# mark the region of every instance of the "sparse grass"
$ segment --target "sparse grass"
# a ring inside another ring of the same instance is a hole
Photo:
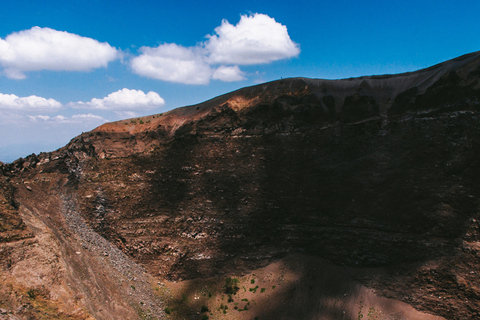
[[[231,314],[237,314],[233,311],[247,312],[248,319],[254,320],[254,313],[258,303],[253,298],[252,294],[258,291],[265,292],[272,287],[273,282],[267,288],[259,286],[262,278],[249,274],[241,277],[227,276],[210,280],[207,282],[196,281],[188,282],[188,291],[177,285],[166,282],[165,287],[154,291],[157,294],[163,299],[168,307],[165,311],[169,318],[182,319],[191,318],[193,314],[197,314],[195,319],[201,320],[203,315],[207,315],[211,319],[232,319]],[[265,295],[259,296],[260,303],[264,303]],[[243,291],[239,290],[243,287]],[[230,312],[229,316],[226,315]]]

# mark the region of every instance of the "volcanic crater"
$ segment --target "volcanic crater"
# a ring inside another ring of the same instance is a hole
[[[108,123],[77,137],[58,151],[31,155],[0,167],[0,319],[451,319],[474,319],[480,317],[479,242],[480,200],[480,51],[421,70],[402,74],[330,80],[300,78],[284,79],[241,89],[196,105],[188,106],[160,114]]]

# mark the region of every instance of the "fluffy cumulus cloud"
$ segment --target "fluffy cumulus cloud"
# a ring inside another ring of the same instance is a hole
[[[235,65],[236,66],[221,66],[216,69],[212,76],[212,79],[215,79],[220,80],[225,82],[229,82],[238,81],[246,79],[243,72],[241,71],[239,67]]]
[[[124,88],[124,89],[114,92],[101,99],[95,98],[88,102],[77,102],[68,104],[69,107],[77,108],[103,110],[115,111],[136,110],[149,110],[160,107],[165,106],[165,101],[158,93],[151,91],[145,94],[142,90],[137,90]]]
[[[96,40],[70,33],[47,28],[34,27],[30,29],[13,33],[9,35],[4,39],[0,39],[0,64],[3,68],[3,72],[8,78],[21,79],[25,78],[25,72],[30,71],[48,70],[61,71],[89,71],[93,69],[107,66],[109,62],[119,58],[119,52],[107,43],[101,43]]]
[[[205,44],[208,54],[209,60],[213,63],[245,65],[260,64],[269,63],[274,61],[297,56],[300,51],[297,45],[290,38],[286,26],[282,25],[269,16],[262,14],[255,14],[250,16],[242,15],[238,24],[234,26],[226,20],[223,20],[221,26],[217,27],[214,35],[208,36],[208,40]]]
[[[300,52],[299,46],[291,40],[286,27],[267,15],[261,14],[243,15],[237,25],[233,25],[224,20],[220,26],[216,28],[214,35],[207,35],[207,41],[188,48],[173,44],[163,44],[155,48],[145,47],[140,48],[141,55],[132,59],[131,64],[132,70],[139,75],[160,80],[189,84],[208,84],[211,79],[223,81],[237,81],[245,79],[245,74],[240,70],[239,65],[250,65],[270,63],[274,61],[298,56]]]
[[[187,48],[174,44],[164,44],[155,48],[143,47],[141,49],[142,54],[132,60],[131,65],[134,72],[140,75],[151,78],[172,82],[191,84],[207,84],[211,78],[212,72],[209,64],[207,64],[200,48]]]
[[[48,99],[40,97],[33,95],[26,97],[19,97],[13,94],[4,94],[0,93],[0,110],[21,111],[50,111],[48,112],[56,111],[62,108],[62,104],[54,99]]]

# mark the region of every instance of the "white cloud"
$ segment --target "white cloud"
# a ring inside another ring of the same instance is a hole
[[[77,114],[72,116],[71,119],[74,120],[82,120],[80,121],[88,120],[92,120],[97,121],[97,120],[106,122],[107,120],[100,116],[89,113],[87,114]]]
[[[245,80],[244,74],[240,69],[238,66],[219,66],[215,71],[211,79],[215,79],[227,82],[231,82],[236,81]]]
[[[4,69],[4,73],[7,77],[15,79],[21,79],[25,78],[24,72],[29,71],[49,70],[60,71],[89,71],[93,69],[107,66],[109,62],[119,58],[120,54],[115,48],[106,43],[102,43],[93,39],[62,31],[46,28],[34,27],[30,29],[13,33],[9,35],[4,39],[0,39],[0,64]]]
[[[69,103],[68,106],[76,108],[116,111],[121,110],[148,110],[160,107],[165,105],[165,101],[158,93],[151,91],[146,94],[141,90],[137,90],[124,88],[124,89],[114,92],[101,99],[95,98],[88,102],[83,102]]]
[[[145,77],[167,81],[188,84],[208,84],[212,73],[210,66],[206,63],[200,48],[187,48],[174,44],[164,44],[155,48],[143,47],[140,49],[143,54],[131,60],[131,66],[134,72]]]
[[[34,122],[42,121],[51,123],[64,124],[84,124],[87,122],[92,122],[96,123],[100,122],[101,123],[109,121],[100,116],[89,113],[90,114],[78,114],[68,117],[61,115],[54,116],[52,117],[45,115],[28,116],[29,119]]]
[[[138,116],[139,114],[133,111],[115,111],[115,113],[119,118],[124,119],[133,118]]]
[[[249,16],[243,14],[238,24],[234,26],[224,19],[221,25],[214,30],[216,34],[209,36],[205,46],[209,54],[209,58],[212,63],[246,65],[270,63],[270,62],[296,56],[300,53],[298,46],[291,40],[286,27],[267,15],[257,13]]]
[[[26,97],[19,97],[13,94],[4,94],[0,93],[0,109],[3,109],[19,111],[46,111],[50,112],[59,110],[62,106],[61,103],[53,99],[48,99],[40,97],[33,95]]]
[[[36,121],[41,120],[46,121],[50,119],[50,116],[44,115],[39,115],[33,116],[29,115],[28,117],[32,120],[36,122]]]
[[[131,60],[131,67],[134,73],[150,78],[173,82],[188,84],[208,84],[211,79],[221,80],[226,82],[245,80],[244,74],[238,66],[270,63],[274,61],[293,57],[298,55],[300,51],[298,46],[290,39],[286,27],[268,16],[263,14],[243,15],[237,25],[232,25],[224,19],[221,25],[215,29],[215,34],[206,36],[207,40],[192,47],[185,47],[175,44],[163,44],[154,48],[142,46],[140,55]]]

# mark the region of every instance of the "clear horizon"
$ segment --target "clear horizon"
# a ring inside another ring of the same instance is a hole
[[[391,74],[418,70],[466,54],[480,50],[480,25],[478,21],[479,1],[401,1],[372,1],[357,3],[345,1],[298,2],[244,1],[237,3],[214,1],[207,4],[186,0],[180,4],[153,1],[52,1],[34,2],[21,0],[2,3],[0,33],[0,161],[9,162],[32,153],[56,150],[82,132],[89,131],[106,122],[164,112],[175,108],[199,103],[236,89],[282,78],[297,77],[336,79],[368,75]]]

